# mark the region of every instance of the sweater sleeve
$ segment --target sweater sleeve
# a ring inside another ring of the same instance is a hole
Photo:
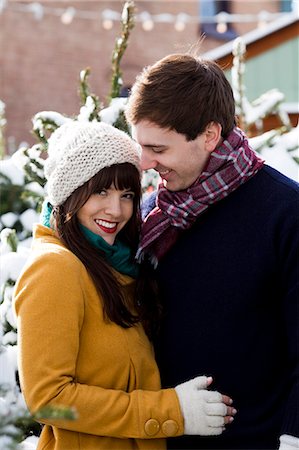
[[[76,379],[76,361],[79,349],[80,332],[84,319],[84,300],[82,281],[87,275],[83,266],[68,260],[61,262],[57,255],[47,253],[33,261],[24,272],[18,281],[15,291],[15,308],[18,318],[19,364],[21,387],[29,409],[34,412],[47,405],[61,405],[74,408],[79,416],[76,420],[45,420],[41,422],[64,429],[96,435],[120,438],[159,438],[167,436],[177,436],[183,434],[183,420],[174,388],[154,391],[144,390],[135,390],[129,393],[122,390],[108,389],[103,387],[79,383]],[[83,267],[78,272],[78,265]]]
[[[288,357],[290,372],[289,383],[290,389],[285,410],[285,415],[282,427],[281,434],[285,434],[299,437],[299,411],[298,407],[299,403],[299,340],[298,315],[299,311],[298,304],[299,293],[298,278],[299,262],[298,258],[299,252],[299,218],[298,214],[299,206],[299,197],[298,191],[293,203],[284,217],[279,238],[280,248],[279,252],[280,262],[280,272],[283,297],[283,313],[284,325],[286,332],[288,347]]]

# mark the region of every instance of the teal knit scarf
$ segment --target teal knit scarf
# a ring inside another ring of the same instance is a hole
[[[87,228],[80,224],[80,229],[82,230],[83,234],[88,241],[96,248],[104,252],[105,256],[107,260],[113,268],[115,268],[118,272],[129,275],[134,278],[136,278],[138,274],[138,266],[133,261],[131,248],[116,238],[113,245],[108,244],[102,237],[92,232]]]
[[[138,265],[134,261],[131,248],[116,238],[115,243],[112,245],[108,244],[102,237],[92,232],[84,226],[80,224],[80,228],[84,236],[92,246],[104,253],[106,259],[111,266],[120,273],[128,275],[134,278],[136,278],[138,274]],[[45,226],[51,228],[50,221],[50,217],[52,210],[52,206],[49,202],[45,201],[42,206],[41,219],[41,223]]]

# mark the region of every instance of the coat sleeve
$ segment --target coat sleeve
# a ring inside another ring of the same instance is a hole
[[[284,216],[279,237],[279,249],[280,271],[282,291],[282,298],[283,302],[282,306],[284,323],[284,327],[286,331],[287,341],[288,345],[287,350],[288,365],[290,372],[289,383],[290,389],[285,411],[285,415],[282,427],[281,434],[285,434],[293,436],[299,437],[299,344],[299,329],[298,325],[299,317],[299,309],[298,305],[299,293],[299,257],[299,217],[298,213],[299,209],[299,192],[297,192],[294,202]]]
[[[56,254],[44,254],[29,265],[18,281],[15,291],[15,310],[18,317],[19,363],[20,378],[22,390],[29,409],[34,412],[47,405],[61,405],[74,408],[78,416],[77,420],[43,420],[42,422],[62,429],[102,436],[121,438],[160,438],[168,435],[177,436],[183,434],[183,419],[174,389],[163,389],[155,391],[136,390],[129,393],[121,390],[108,389],[93,385],[81,384],[76,381],[76,359],[78,354],[80,331],[84,318],[84,299],[81,281],[87,276],[83,266],[68,260],[61,262]]]

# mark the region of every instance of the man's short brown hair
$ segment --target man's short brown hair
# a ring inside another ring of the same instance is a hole
[[[188,140],[193,140],[204,131],[209,123],[216,122],[222,126],[222,136],[225,137],[233,128],[235,124],[235,104],[232,89],[220,67],[214,62],[182,54],[174,54],[165,57],[153,65],[145,68],[137,78],[135,84],[133,85],[126,112],[127,119],[130,123],[135,124],[142,120],[148,120],[163,128],[168,128],[185,135]]]

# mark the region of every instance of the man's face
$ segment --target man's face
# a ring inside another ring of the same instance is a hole
[[[153,169],[159,172],[166,188],[171,191],[178,191],[186,189],[192,185],[202,172],[208,161],[210,153],[206,148],[206,131],[192,141],[188,141],[184,135],[172,130],[166,128],[162,128],[155,124],[145,120],[143,120],[132,126],[132,134],[134,139],[140,144],[142,149],[141,162],[141,168],[144,170]]]

